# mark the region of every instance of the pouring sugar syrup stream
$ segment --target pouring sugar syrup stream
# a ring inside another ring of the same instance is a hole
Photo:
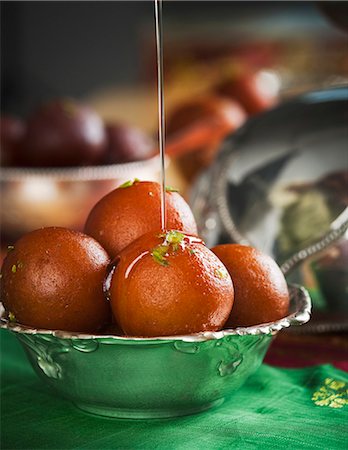
[[[165,159],[165,113],[164,90],[163,46],[162,0],[154,0],[155,31],[156,49],[157,77],[158,116],[158,135],[160,156],[161,172],[160,212],[161,218],[161,230],[166,234],[166,198],[165,200],[166,188]],[[171,238],[176,239],[176,235],[170,232],[164,236],[164,242],[151,251],[146,251],[140,254],[129,266],[126,272],[126,279],[130,276],[132,270],[139,261],[145,256],[151,253],[154,258],[162,265],[166,260],[164,254],[167,251],[161,252],[162,248],[165,248]],[[114,261],[107,277],[104,283],[103,289],[105,294],[109,299],[109,294],[111,282],[118,261]],[[199,239],[190,236],[185,236],[184,240],[188,242],[204,242]],[[181,233],[178,239],[181,239]],[[156,254],[159,252],[159,256]]]
[[[165,161],[165,115],[164,92],[164,81],[163,58],[163,35],[162,12],[162,0],[154,0],[156,47],[157,75],[158,108],[158,134],[160,155],[161,167],[161,228],[164,232],[166,229],[166,206],[165,195],[166,191],[165,184],[166,186]]]
[[[174,231],[170,231],[167,233],[166,221],[167,217],[166,210],[166,189],[165,156],[165,112],[164,89],[164,78],[163,55],[163,23],[162,18],[163,0],[154,0],[155,25],[156,47],[157,77],[158,107],[158,133],[161,168],[161,228],[164,233],[165,231],[165,242],[161,245],[174,244],[176,241],[189,244],[194,243],[204,243],[200,238],[181,234]],[[152,256],[156,258],[156,254]],[[140,256],[143,257],[144,253]]]

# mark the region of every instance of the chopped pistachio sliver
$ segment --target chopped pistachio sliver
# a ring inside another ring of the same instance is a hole
[[[137,178],[134,178],[134,180],[129,180],[120,185],[118,188],[125,188],[130,187],[135,183],[141,181]]]
[[[160,244],[153,249],[151,253],[152,256],[156,262],[164,266],[168,266],[169,264],[165,257],[168,251],[170,245]]]
[[[179,245],[182,241],[184,238],[184,234],[180,232],[172,230],[173,231],[169,231],[166,236],[166,240],[170,245],[171,243],[173,251],[177,251],[179,247]]]
[[[17,269],[17,267],[14,263],[14,265],[12,265],[11,269],[12,273],[16,273]]]
[[[166,266],[170,265],[166,258],[169,250],[176,252],[185,236],[184,234],[178,231],[172,230],[165,234],[163,233],[158,235],[158,238],[164,238],[164,242],[158,245],[153,249],[151,253],[155,261],[160,264]]]
[[[10,322],[15,322],[16,320],[15,315],[10,311],[8,314],[8,318]]]
[[[170,186],[166,186],[165,188],[166,192],[179,192],[179,190],[175,188]]]
[[[172,230],[166,234],[166,241],[172,244],[175,243],[181,243],[184,238],[184,234],[178,231]]]
[[[125,182],[118,187],[119,188],[125,188],[129,187],[133,185],[133,181],[131,180],[129,180]]]

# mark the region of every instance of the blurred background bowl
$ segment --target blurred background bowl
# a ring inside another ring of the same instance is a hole
[[[35,168],[31,169],[21,168],[0,168],[0,186],[2,198],[1,218],[3,242],[12,243],[25,233],[41,227],[52,226],[58,226],[82,230],[88,214],[91,209],[99,199],[124,182],[131,179],[138,178],[144,180],[159,181],[160,175],[160,164],[158,156],[144,161],[110,165],[73,168]]]

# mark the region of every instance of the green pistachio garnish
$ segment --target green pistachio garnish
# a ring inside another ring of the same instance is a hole
[[[120,185],[118,188],[125,188],[130,187],[135,183],[141,181],[137,178],[136,178],[132,181],[133,180],[129,180]]]
[[[179,192],[179,190],[170,186],[166,186],[165,188],[166,192]]]
[[[178,250],[179,246],[184,238],[184,234],[178,231],[172,230],[165,234],[158,235],[159,238],[164,238],[164,242],[155,247],[152,251],[151,254],[156,262],[164,266],[170,265],[166,258],[170,250],[174,252]]]
[[[197,252],[193,249],[190,249],[189,251],[191,255],[193,255]]]
[[[152,256],[156,262],[164,266],[168,266],[169,264],[166,258],[168,250],[169,250],[169,245],[164,244],[160,244],[153,249],[151,253]]]
[[[119,188],[125,188],[129,187],[133,185],[133,181],[131,180],[129,180],[125,182],[118,187]]]
[[[10,251],[14,250],[15,247],[12,245],[8,245],[7,250]]]
[[[180,244],[184,238],[184,234],[180,232],[172,230],[168,232],[166,236],[166,241],[173,246],[172,247],[172,248],[174,252],[178,250]]]
[[[11,322],[16,322],[16,319],[14,314],[10,311],[8,314],[8,320]]]
[[[12,265],[11,269],[12,273],[16,273],[17,269],[17,267],[14,263],[14,265]]]

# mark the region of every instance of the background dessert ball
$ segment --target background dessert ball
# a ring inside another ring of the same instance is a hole
[[[44,228],[24,235],[9,251],[4,261],[2,269],[1,299],[9,317],[22,324],[37,328],[54,329],[83,332],[94,332],[98,330],[110,320],[111,315],[109,305],[103,294],[103,282],[109,262],[109,258],[105,250],[92,238],[81,233],[62,228]]]
[[[1,166],[15,166],[18,161],[18,154],[20,146],[25,134],[25,123],[20,119],[16,117],[7,115],[3,115],[0,120],[0,132],[1,154]]]
[[[220,132],[220,137],[234,129],[239,127],[244,122],[246,117],[243,109],[236,101],[214,95],[207,95],[192,99],[184,103],[178,105],[171,112],[168,118],[166,130],[167,134],[170,135],[180,132],[196,123],[207,120],[212,120],[216,122],[216,127]]]
[[[230,274],[233,281],[235,292],[235,300],[231,315],[227,322],[226,326],[232,327],[243,326],[248,326],[275,321],[284,317],[288,314],[289,306],[289,295],[286,281],[279,267],[273,259],[269,256],[252,247],[235,244],[227,244],[214,247],[212,250],[224,264]]]
[[[21,164],[27,166],[75,166],[92,164],[100,159],[105,152],[106,136],[102,120],[93,110],[70,99],[62,99],[49,102],[38,108],[29,118],[27,122],[27,130],[21,154]]]
[[[255,72],[246,72],[226,79],[216,86],[215,92],[219,95],[239,101],[248,114],[252,115],[260,113],[265,110],[275,106],[278,100],[279,88],[278,81],[270,75],[261,71]]]
[[[232,281],[226,269],[219,259],[197,238],[187,236],[177,231],[170,231],[162,234],[152,232],[142,236],[121,252],[115,262],[115,268],[107,282],[112,310],[115,318],[126,335],[148,337],[187,334],[210,330],[215,331],[222,328],[230,313],[234,297]]]
[[[169,114],[166,128],[167,138],[167,148],[170,153],[175,156],[175,160],[185,178],[190,181],[201,171],[206,167],[210,166],[225,136],[239,128],[246,121],[246,113],[238,102],[233,100],[212,95],[207,95],[198,97],[177,105]]]
[[[151,137],[138,128],[118,123],[107,124],[106,128],[107,142],[105,155],[102,162],[105,164],[119,163],[123,163],[137,161],[141,161],[149,158],[154,155],[155,145]]]
[[[97,203],[89,214],[85,227],[85,232],[101,243],[112,258],[129,244],[142,235],[150,231],[156,231],[161,229],[161,216],[160,185],[155,182],[141,182],[136,180],[132,182],[128,182],[108,194]],[[197,227],[192,213],[188,205],[179,193],[167,190],[166,197],[167,227],[183,231],[189,234],[197,234]]]

